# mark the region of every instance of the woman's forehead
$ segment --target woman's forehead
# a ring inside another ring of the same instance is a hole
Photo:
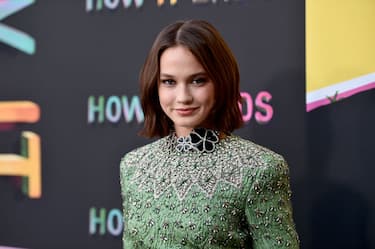
[[[160,58],[160,75],[166,75],[173,76],[181,74],[186,75],[202,74],[206,73],[205,70],[201,64],[189,49],[183,46],[175,46],[165,50],[162,54]]]

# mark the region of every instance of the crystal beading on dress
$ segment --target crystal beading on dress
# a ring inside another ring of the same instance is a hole
[[[176,150],[176,136],[172,134],[131,152],[124,157],[121,164],[121,179],[125,225],[124,244],[126,249],[139,248],[210,248],[216,249],[229,248],[253,248],[298,248],[298,240],[293,221],[290,200],[289,172],[285,160],[279,155],[265,148],[233,135],[229,135],[215,143],[214,149],[210,152],[191,149],[182,151]],[[211,133],[209,129],[197,132],[203,138],[202,134]],[[194,144],[199,144],[194,137]]]

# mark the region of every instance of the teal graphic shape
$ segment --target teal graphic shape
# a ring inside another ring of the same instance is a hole
[[[36,43],[34,38],[27,34],[21,31],[1,23],[0,24],[0,42],[4,43],[17,49],[21,51],[31,55],[35,53]],[[27,7],[35,2],[35,0],[0,0],[0,21],[17,12]]]

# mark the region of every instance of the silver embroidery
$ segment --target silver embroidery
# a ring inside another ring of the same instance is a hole
[[[200,151],[192,150],[184,152],[179,152],[173,149],[173,142],[171,145],[171,136],[160,139],[150,146],[151,150],[144,149],[145,151],[142,157],[132,162],[128,162],[128,166],[136,168],[133,176],[131,182],[137,185],[140,190],[145,190],[154,189],[154,198],[159,198],[166,190],[170,188],[174,189],[179,200],[183,200],[193,185],[197,185],[208,198],[212,198],[219,182],[227,183],[237,188],[241,188],[244,168],[255,167],[265,165],[265,160],[260,160],[257,157],[260,151],[265,151],[263,147],[255,145],[245,152],[243,148],[250,148],[243,143],[249,143],[235,136],[229,136],[221,140],[216,144],[216,148],[210,153]]]
[[[175,144],[175,149],[179,152],[186,152],[194,150],[198,152],[198,151],[210,153],[214,151],[216,145],[219,141],[219,132],[211,130],[202,128],[197,128],[192,131],[188,136],[184,137],[177,137],[174,132],[170,138],[172,140],[172,144]]]

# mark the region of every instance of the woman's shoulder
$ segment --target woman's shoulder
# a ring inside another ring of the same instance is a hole
[[[244,168],[249,169],[243,172],[245,177],[244,181],[252,184],[255,182],[266,184],[278,184],[283,183],[288,184],[289,178],[289,167],[286,161],[282,155],[268,148],[253,142],[249,140],[237,137],[238,143],[242,145],[240,151],[242,161],[241,159],[242,164],[245,164]]]
[[[263,165],[276,164],[280,163],[285,161],[284,157],[280,154],[262,145],[256,143],[250,140],[234,135],[232,135],[229,143],[234,143],[234,148],[233,153],[238,153],[242,158],[246,159],[250,159],[254,162],[259,166]]]
[[[164,138],[162,138],[150,143],[134,149],[124,154],[122,158],[121,159],[121,165],[125,165],[129,166],[133,165],[137,163],[143,158],[148,155],[153,154],[159,149]]]
[[[231,149],[231,158],[237,158],[240,165],[245,169],[244,174],[252,176],[257,175],[259,176],[264,175],[272,176],[273,175],[289,175],[289,170],[288,165],[286,161],[282,155],[264,146],[258,144],[250,140],[249,140],[236,136],[231,135],[229,143],[233,145],[229,146]]]

